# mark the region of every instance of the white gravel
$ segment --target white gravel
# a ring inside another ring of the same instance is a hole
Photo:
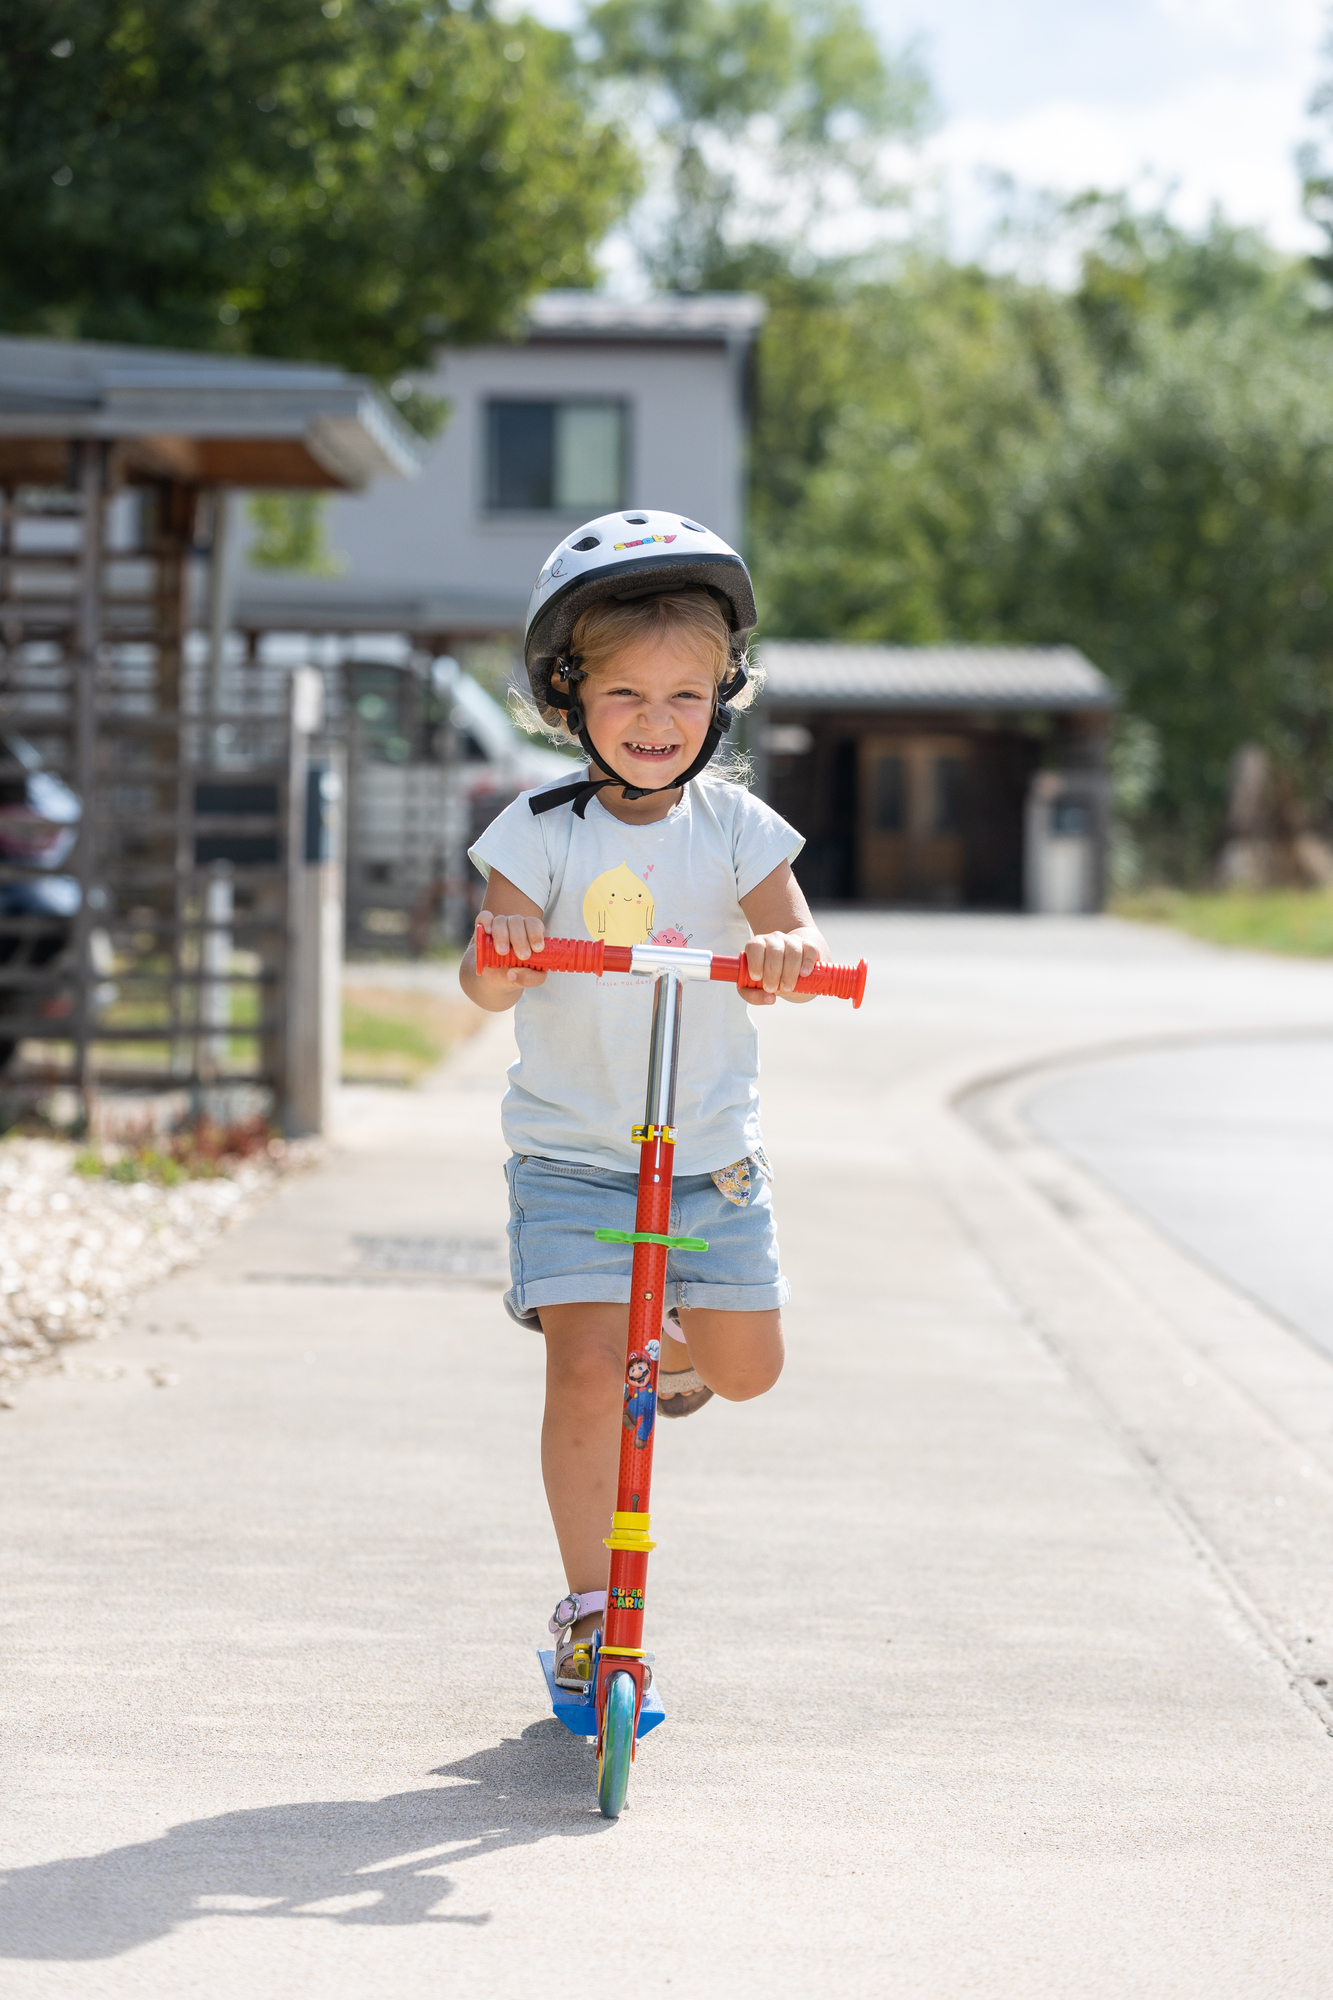
[[[194,1260],[225,1229],[273,1187],[281,1174],[308,1163],[318,1151],[307,1144],[275,1146],[269,1157],[241,1161],[224,1176],[161,1186],[146,1182],[125,1184],[74,1172],[76,1146],[51,1139],[16,1138],[0,1142],[0,1407],[13,1407],[6,1389],[36,1365],[57,1363],[66,1344],[108,1337],[125,1318],[136,1294],[177,1267]]]

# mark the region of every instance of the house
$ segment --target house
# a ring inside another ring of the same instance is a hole
[[[1108,823],[1107,739],[1116,697],[1107,679],[1073,647],[903,647],[767,640],[757,648],[767,683],[746,720],[758,791],[808,837],[795,871],[812,900],[946,908],[1016,909],[1071,914],[1099,909],[1104,901]]]
[[[764,312],[763,300],[739,293],[672,296],[632,304],[582,292],[551,292],[534,300],[516,340],[443,352],[416,386],[448,403],[449,416],[406,500],[388,489],[329,499],[326,536],[341,568],[329,576],[262,570],[242,559],[234,580],[231,618],[253,663],[307,657],[324,671],[332,717],[349,745],[347,936],[354,948],[380,949],[394,937],[421,940],[436,917],[450,936],[464,936],[471,910],[464,846],[518,791],[550,774],[551,754],[525,742],[494,707],[481,730],[455,663],[480,642],[501,641],[500,680],[522,632],[531,585],[552,547],[583,519],[643,501],[693,514],[738,546],[742,537],[749,354]]]
[[[631,304],[591,293],[556,291],[535,298],[518,339],[443,353],[417,386],[449,403],[449,419],[409,492],[383,488],[364,496],[337,496],[328,507],[328,540],[342,567],[338,576],[307,576],[241,566],[233,619],[245,631],[411,633],[424,650],[452,655],[474,640],[521,633],[531,583],[554,545],[582,519],[644,503],[693,514],[736,546],[742,539],[747,385],[750,350],[764,314],[763,300],[744,294],[674,295]]]

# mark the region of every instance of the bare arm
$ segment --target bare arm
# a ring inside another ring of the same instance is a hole
[[[484,906],[478,917],[482,927],[492,938],[498,952],[525,959],[540,949],[545,937],[542,912],[538,906],[498,871],[490,872]],[[460,985],[467,996],[486,1011],[500,1012],[512,1009],[523,989],[543,984],[547,973],[521,968],[492,968],[479,973],[475,964],[475,946],[470,944],[460,967]]]
[[[740,901],[742,909],[755,935],[745,948],[751,977],[762,978],[764,990],[742,989],[744,999],[755,1005],[773,1005],[779,996],[802,1005],[814,996],[792,992],[796,979],[811,970],[827,953],[826,941],[816,927],[803,894],[787,861],[783,862]]]

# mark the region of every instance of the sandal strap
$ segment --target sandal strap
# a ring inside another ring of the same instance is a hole
[[[561,1599],[548,1623],[548,1630],[553,1634],[560,1634],[583,1616],[602,1611],[606,1608],[606,1590],[569,1594]]]
[[[694,1368],[690,1367],[679,1371],[660,1371],[658,1381],[658,1398],[697,1393],[707,1386]]]

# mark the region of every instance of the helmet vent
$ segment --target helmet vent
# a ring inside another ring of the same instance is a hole
[[[682,527],[692,532],[703,534],[708,532],[707,529],[698,524],[684,518],[680,517]]]
[[[647,517],[640,515],[631,515],[627,514],[621,517],[628,523],[632,525],[647,525]]]
[[[571,546],[574,552],[584,553],[600,546],[600,537],[589,535],[582,538]]]

